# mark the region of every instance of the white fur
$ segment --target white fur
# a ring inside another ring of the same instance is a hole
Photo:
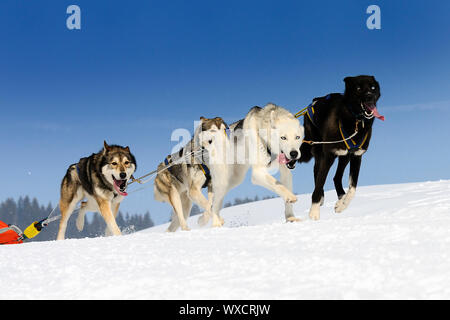
[[[223,225],[223,220],[219,214],[225,195],[233,188],[242,183],[248,170],[252,167],[252,183],[262,186],[274,192],[283,198],[285,202],[285,216],[287,221],[297,221],[292,210],[292,203],[297,201],[297,197],[292,192],[292,174],[283,163],[279,165],[281,182],[276,180],[269,172],[270,167],[278,166],[278,158],[281,152],[288,156],[294,150],[298,152],[297,160],[300,156],[299,150],[304,134],[304,129],[296,118],[288,111],[273,104],[269,104],[261,110],[253,109],[247,114],[243,124],[243,134],[239,135],[231,125],[232,133],[230,139],[223,135],[223,139],[216,139],[213,144],[214,150],[206,144],[210,157],[210,169],[214,194],[211,211],[213,218],[213,226],[217,227]],[[269,147],[271,155],[267,154],[267,147]]]
[[[347,193],[340,199],[336,202],[335,207],[335,211],[336,213],[340,213],[346,209],[355,195],[356,189],[355,187],[350,187]]]
[[[336,156],[344,156],[348,154],[348,150],[346,149],[335,149],[334,152]]]

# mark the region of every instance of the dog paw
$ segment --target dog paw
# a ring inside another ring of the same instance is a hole
[[[184,226],[180,228],[182,229],[180,230],[185,231],[190,231],[190,228],[186,226]]]
[[[336,203],[334,208],[336,213],[340,213],[344,211],[348,206],[353,198],[355,193],[354,189],[350,189],[348,193],[341,197]]]
[[[310,219],[315,220],[319,220],[320,218],[320,204],[313,204],[310,210],[309,215]]]
[[[224,223],[224,219],[221,217],[217,217],[219,218],[214,218],[213,221],[212,226],[215,227],[222,227]]]
[[[296,217],[292,216],[293,217],[289,217],[285,220],[288,222],[299,222],[302,220]]]
[[[293,194],[288,195],[285,199],[285,202],[289,203],[293,203],[297,202],[297,197]]]
[[[340,213],[344,211],[347,207],[349,205],[345,203],[344,198],[343,198],[339,200],[338,200],[335,205],[334,209],[336,213]]]
[[[210,219],[210,215],[207,215],[203,214],[203,215],[199,217],[197,223],[198,221],[198,225],[200,225],[202,227],[206,225],[209,221]]]

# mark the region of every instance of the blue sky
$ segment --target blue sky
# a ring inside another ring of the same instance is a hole
[[[58,201],[60,182],[69,164],[100,149],[103,141],[130,146],[138,161],[138,176],[153,170],[177,142],[170,141],[172,131],[177,128],[193,129],[193,122],[200,117],[222,116],[228,123],[243,118],[250,107],[273,102],[294,112],[310,103],[313,97],[343,90],[343,77],[370,73],[380,81],[382,95],[377,108],[387,118],[384,123],[377,121],[370,150],[365,156],[360,177],[360,185],[380,184],[449,179],[450,58],[450,3],[446,1],[240,1],[40,1],[3,0],[0,4],[0,106],[1,110],[0,143],[3,186],[0,190],[0,199],[30,195],[45,203]],[[153,200],[152,186],[148,184],[146,189],[130,195],[121,206],[124,211],[137,212],[149,211],[157,222],[167,219],[168,207]],[[313,192],[312,163],[298,166],[294,173],[294,191],[300,193]],[[365,9],[373,3],[381,7],[381,30],[367,30]],[[247,182],[229,194],[227,200],[239,196],[270,195],[268,191]],[[71,3],[81,7],[81,30],[68,30],[66,9]],[[330,178],[325,188],[332,189]]]

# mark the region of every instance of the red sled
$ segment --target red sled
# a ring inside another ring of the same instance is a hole
[[[0,222],[0,245],[7,244],[19,244],[23,243],[23,236],[21,230],[17,227],[13,225],[9,225],[1,221]]]

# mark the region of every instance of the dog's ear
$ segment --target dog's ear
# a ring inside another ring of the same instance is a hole
[[[200,118],[201,121],[206,120],[206,117],[205,119],[202,115]]]
[[[105,153],[111,149],[109,145],[108,145],[106,141],[104,141],[104,151],[103,149],[104,153]]]
[[[130,149],[129,146],[127,146],[123,149],[127,152],[130,153]]]
[[[347,77],[342,81],[344,81],[346,85],[350,84],[353,80],[354,77]]]
[[[272,128],[275,128],[275,110],[272,110],[270,113],[270,123]]]

